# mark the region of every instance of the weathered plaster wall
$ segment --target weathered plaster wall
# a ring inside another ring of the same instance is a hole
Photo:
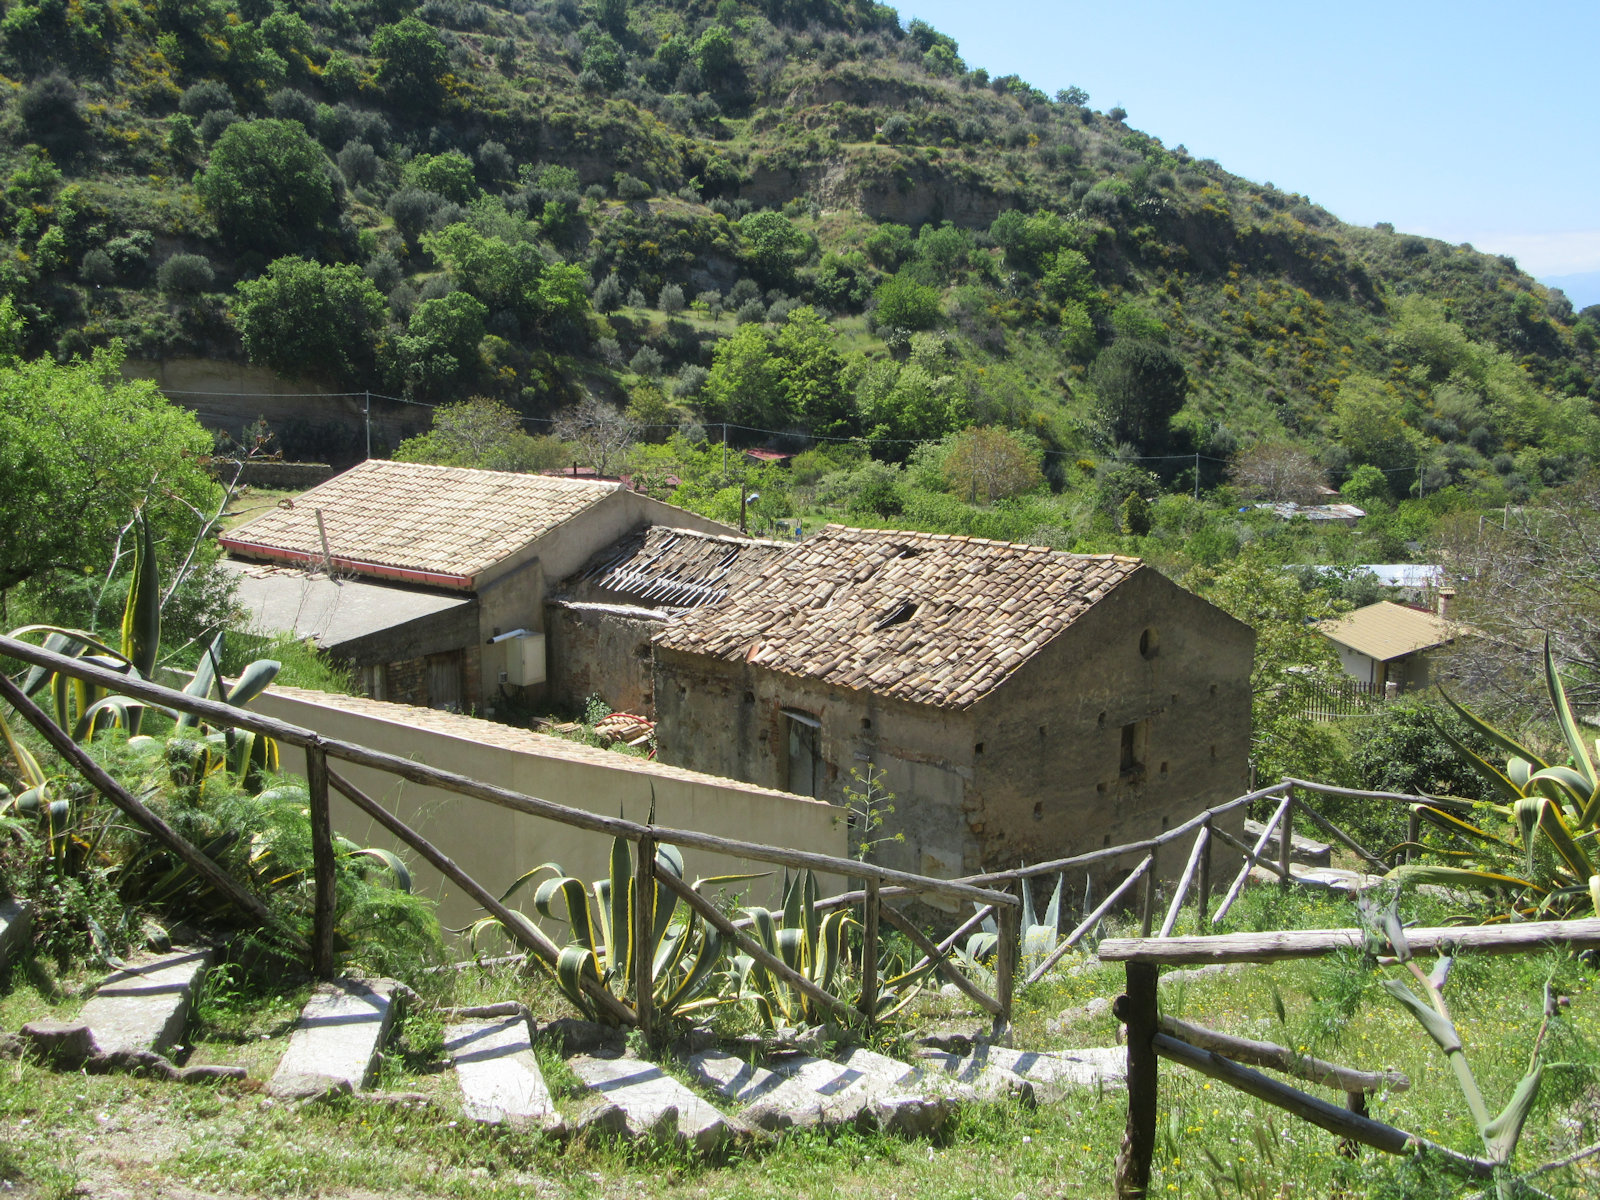
[[[546,631],[550,682],[549,699],[556,705],[576,709],[591,695],[599,695],[615,711],[650,716],[654,710],[650,637],[661,627],[662,618],[648,616],[649,610],[606,604],[553,601],[546,606]]]
[[[845,804],[845,788],[865,790],[851,775],[852,768],[864,777],[870,764],[893,799],[894,812],[874,837],[903,833],[903,841],[882,841],[873,852],[874,861],[888,867],[947,877],[978,869],[966,843],[965,792],[972,775],[972,719],[964,713],[946,713],[757,668],[657,648],[654,678],[658,749],[661,761],[776,788],[790,788],[787,707],[818,719],[818,751],[822,767],[815,794],[833,804]]]
[[[1250,629],[1146,567],[1123,583],[975,707],[977,748],[971,829],[979,859],[991,870],[1061,857],[1148,837],[1247,790],[1250,737],[1250,674],[1255,636]],[[1123,769],[1123,729],[1133,725],[1137,765]],[[1167,862],[1162,869],[1175,875],[1183,864]]]
[[[620,487],[479,577],[476,589],[480,604],[478,641],[482,648],[481,668],[489,702],[499,693],[498,675],[506,669],[508,647],[487,644],[497,634],[521,628],[543,632],[548,588],[580,570],[597,552],[635,530],[654,523],[726,535],[737,532],[720,523]],[[550,684],[524,689],[523,700],[532,703],[547,703],[552,695]]]
[[[825,804],[489,722],[286,687],[270,690],[252,703],[255,710],[337,739],[357,743],[571,807],[644,822],[654,801],[657,824],[842,857],[846,854],[846,830],[837,810]],[[380,771],[336,761],[335,769],[452,857],[469,874],[496,894],[536,864],[553,860],[584,882],[607,874],[611,839],[433,788],[402,782]],[[403,852],[420,889],[438,900],[442,924],[459,928],[482,914],[474,903],[337,795],[332,809],[335,831],[363,845],[381,845]],[[770,865],[688,849],[684,855],[689,878],[773,870]],[[740,886],[754,904],[781,904],[782,869]],[[283,770],[303,775],[304,752],[283,745]],[[843,889],[843,879],[828,876],[822,882],[826,895]],[[534,916],[531,890],[520,893],[527,914]]]

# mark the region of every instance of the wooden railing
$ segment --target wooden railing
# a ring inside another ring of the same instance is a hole
[[[602,816],[337,739],[244,709],[191,695],[15,639],[0,637],[0,654],[173,711],[189,713],[217,727],[243,729],[305,750],[314,872],[313,930],[309,944],[296,930],[285,929],[265,903],[118,783],[9,678],[0,672],[0,697],[40,733],[58,754],[145,831],[192,868],[238,910],[265,927],[277,927],[290,944],[307,954],[314,974],[325,979],[334,973],[335,863],[329,792],[338,792],[480,904],[528,954],[553,967],[561,949],[537,925],[520,918],[446,854],[339,773],[333,761],[377,769],[409,781],[633,843],[640,883],[653,876],[773,974],[845,1019],[870,1015],[877,986],[875,945],[880,920],[904,932],[930,962],[1003,1025],[1011,1020],[1021,901],[1014,894],[981,883],[924,876],[850,859]],[[694,890],[655,866],[655,848],[665,843],[759,862],[865,879],[867,892],[856,894],[869,951],[863,962],[863,1005],[855,1011],[776,959]],[[936,946],[886,900],[891,896],[936,895],[977,904],[995,914],[1000,932],[994,996],[987,993],[958,969],[946,946]],[[631,1006],[591,979],[583,981],[586,992],[612,1019],[652,1032],[653,963],[641,956]],[[647,903],[655,889],[635,888],[638,903]]]
[[[1138,892],[1141,936],[1170,940],[1192,893],[1197,930],[1222,923],[1258,865],[1276,874],[1282,887],[1291,884],[1294,824],[1299,818],[1380,872],[1393,864],[1344,832],[1306,803],[1306,795],[1354,796],[1406,805],[1410,808],[1409,844],[1418,842],[1422,809],[1471,806],[1449,798],[1354,791],[1291,778],[1204,810],[1170,830],[1149,838],[1009,870],[947,879],[894,870],[877,864],[602,816],[345,741],[241,708],[193,696],[16,639],[0,637],[0,654],[224,727],[247,730],[305,750],[315,881],[311,942],[292,929],[282,933],[306,955],[319,978],[334,971],[335,868],[329,793],[339,793],[483,907],[527,953],[552,966],[561,950],[541,929],[513,912],[449,856],[348,780],[333,764],[350,763],[532,816],[632,842],[640,885],[653,876],[752,958],[838,1016],[868,1016],[876,1006],[879,932],[884,921],[904,935],[922,956],[913,971],[936,970],[1003,1026],[1011,1020],[1021,937],[1021,901],[1012,891],[1024,880],[1098,866],[1106,871],[1133,860],[1125,875],[1019,982],[1033,985]],[[654,847],[665,843],[783,866],[862,879],[865,887],[820,901],[818,909],[860,906],[863,941],[860,1009],[851,1011],[769,954],[745,932],[746,923],[728,920],[712,903],[654,867]],[[276,919],[262,900],[172,829],[109,775],[10,679],[0,673],[0,699],[6,700],[86,779],[248,917],[270,927]],[[975,913],[937,944],[888,901],[926,894],[974,904]],[[998,934],[992,996],[961,970],[952,952],[959,941],[992,917]],[[649,964],[639,963],[632,1006],[590,980],[584,985],[596,1004],[615,1020],[652,1029]],[[1272,815],[1252,845],[1228,830],[1252,805],[1274,803]],[[1212,912],[1218,844],[1239,856],[1239,866]],[[1177,864],[1181,852],[1183,866],[1163,910],[1160,889],[1163,863]],[[654,890],[641,885],[634,893],[644,903]]]
[[[1124,1198],[1146,1197],[1157,1130],[1158,1063],[1161,1058],[1189,1067],[1351,1141],[1397,1155],[1421,1148],[1438,1155],[1455,1168],[1478,1178],[1490,1176],[1498,1164],[1460,1153],[1366,1116],[1365,1094],[1393,1083],[1384,1073],[1366,1073],[1293,1055],[1287,1049],[1246,1041],[1161,1016],[1156,991],[1162,966],[1223,963],[1260,963],[1322,956],[1366,944],[1361,929],[1334,929],[1166,938],[1107,939],[1098,946],[1101,961],[1125,963],[1126,991],[1114,1001],[1113,1014],[1127,1025],[1127,1121],[1117,1164],[1117,1196]],[[1556,946],[1574,950],[1600,946],[1600,919],[1406,930],[1405,939],[1412,953],[1438,952],[1448,948],[1494,954],[1534,951]],[[1252,1066],[1267,1066],[1347,1093],[1346,1109],[1255,1070]]]

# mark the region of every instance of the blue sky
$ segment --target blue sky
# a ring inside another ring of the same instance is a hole
[[[1351,224],[1392,221],[1397,228],[1516,257],[1524,269],[1541,278],[1600,270],[1600,106],[1593,85],[1600,40],[1600,4],[1545,0],[1510,3],[1351,0],[1338,4],[1073,0],[919,0],[898,5],[903,22],[917,16],[956,39],[969,66],[1018,75],[1050,94],[1071,84],[1085,88],[1097,110],[1123,105],[1133,126],[1240,175],[1306,195]]]

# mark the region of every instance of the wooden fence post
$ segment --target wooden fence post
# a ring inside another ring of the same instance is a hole
[[[873,1019],[877,1003],[879,942],[879,911],[880,907],[879,884],[875,878],[868,878],[865,883],[863,919],[863,934],[861,988],[858,1006],[869,1022]]]
[[[1155,965],[1129,960],[1126,964],[1126,991],[1114,1001],[1113,1014],[1127,1025],[1127,1118],[1124,1138],[1116,1160],[1116,1194],[1119,1200],[1144,1200],[1148,1188],[1157,1127],[1158,1060],[1152,1043],[1158,1027],[1157,994],[1158,969]]]
[[[318,979],[331,979],[334,972],[334,939],[336,915],[336,898],[335,866],[328,787],[328,772],[325,752],[319,745],[306,748],[306,774],[309,796],[310,829],[312,842],[315,889],[313,938],[313,972]]]
[[[1197,933],[1203,933],[1207,922],[1211,885],[1212,854],[1211,821],[1208,817],[1202,827],[1206,835],[1206,845],[1200,861],[1197,885]]]
[[[638,841],[633,886],[633,910],[632,971],[635,987],[635,1012],[639,1028],[647,1043],[653,1038],[655,1024],[653,1006],[653,934],[657,886],[655,875],[656,844],[654,838],[645,835]]]
[[[1292,878],[1291,869],[1293,830],[1293,820],[1296,804],[1293,787],[1291,784],[1286,794],[1286,799],[1278,832],[1280,842],[1279,855],[1280,876],[1279,881],[1280,889],[1288,890]]]
[[[1150,865],[1144,881],[1141,921],[1141,937],[1147,938],[1151,936],[1156,905],[1160,846],[1151,846],[1149,854]]]
[[[995,1022],[997,1030],[1012,1023],[1015,977],[1019,962],[1021,913],[1019,908],[1009,905],[998,909],[998,936],[996,956],[996,996],[1000,1009]]]

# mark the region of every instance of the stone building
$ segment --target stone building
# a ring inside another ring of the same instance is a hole
[[[1249,628],[1131,557],[1071,555],[1042,548],[952,536],[828,526],[811,539],[764,560],[720,598],[666,621],[654,638],[653,687],[659,757],[665,762],[841,803],[870,768],[894,796],[894,812],[875,836],[900,833],[904,840],[877,845],[874,856],[882,864],[947,877],[1134,841],[1246,790],[1254,635]]]
[[[575,574],[600,550],[656,523],[727,535],[729,527],[630,490],[617,483],[369,460],[288,501],[220,538],[239,578],[239,596],[260,627],[312,637],[358,670],[369,696],[433,707],[490,712],[503,697],[538,705],[549,701],[544,619],[547,584]]]

